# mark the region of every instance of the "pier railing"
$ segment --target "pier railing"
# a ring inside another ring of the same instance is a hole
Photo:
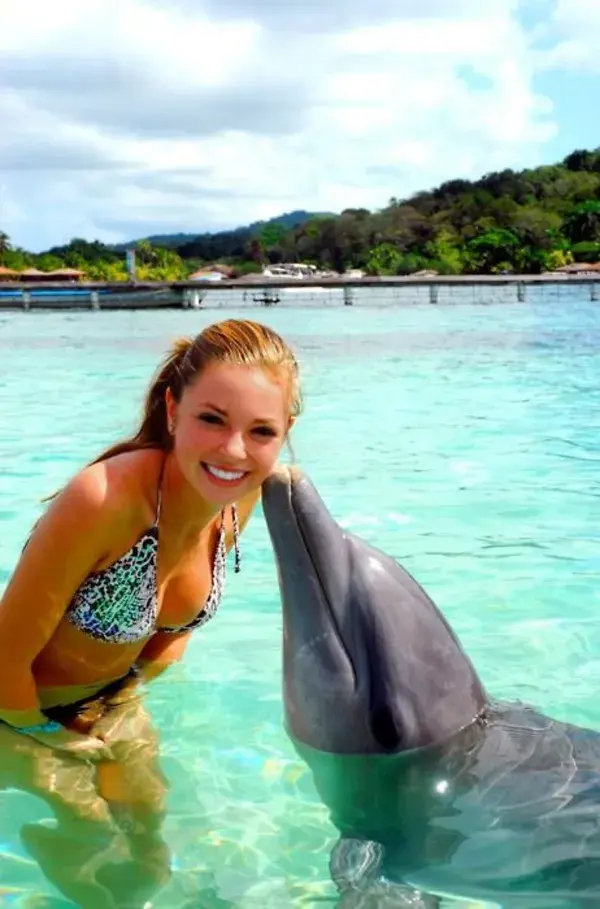
[[[385,303],[448,303],[466,299],[465,292],[470,291],[469,296],[478,297],[486,290],[486,298],[500,302],[525,302],[538,297],[542,287],[546,296],[551,297],[576,287],[584,290],[591,301],[600,301],[600,273],[569,275],[551,273],[539,275],[426,276],[299,278],[253,276],[249,278],[208,281],[82,283],[0,282],[0,310],[65,309],[112,309],[205,308],[232,306],[315,305],[359,305],[379,299]]]

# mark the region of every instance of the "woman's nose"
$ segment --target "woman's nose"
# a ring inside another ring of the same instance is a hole
[[[225,440],[223,446],[223,450],[230,458],[243,459],[246,457],[246,451],[244,439],[242,433],[230,433]]]

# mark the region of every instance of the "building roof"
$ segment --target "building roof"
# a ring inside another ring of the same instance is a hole
[[[224,277],[230,278],[235,271],[235,267],[216,263],[217,264],[206,265],[190,275],[190,280],[199,277],[204,277],[208,275],[220,274]]]
[[[555,270],[557,273],[579,273],[600,271],[600,262],[594,263],[574,263],[563,266]]]
[[[206,280],[217,281],[222,280],[224,276],[222,272],[214,269],[200,269],[189,276],[189,280]]]

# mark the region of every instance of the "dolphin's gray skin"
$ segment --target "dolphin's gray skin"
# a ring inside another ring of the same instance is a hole
[[[449,625],[421,587],[395,561],[344,530],[335,522],[311,482],[295,470],[283,470],[269,478],[263,488],[263,507],[278,566],[283,608],[283,663],[285,724],[296,749],[312,770],[315,785],[342,837],[332,853],[331,870],[345,906],[431,907],[437,904],[426,891],[496,901],[507,909],[570,909],[600,905],[600,735],[549,719],[525,706],[492,703]]]
[[[295,738],[323,751],[354,754],[398,752],[439,743],[472,722],[484,709],[488,700],[475,671],[440,612],[416,582],[393,560],[337,526],[308,478],[282,471],[264,484],[263,505],[279,568],[284,617],[284,686],[289,728]]]

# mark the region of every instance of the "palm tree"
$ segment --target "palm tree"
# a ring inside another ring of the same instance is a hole
[[[11,245],[9,236],[4,232],[0,230],[0,265],[4,260],[4,254],[11,249]]]
[[[151,265],[155,264],[157,256],[156,255],[156,251],[148,239],[142,239],[136,244],[137,253],[139,258],[144,264]]]

